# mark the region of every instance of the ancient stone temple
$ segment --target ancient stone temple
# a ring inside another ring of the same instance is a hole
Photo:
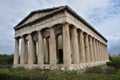
[[[49,69],[54,70],[52,69],[69,70],[75,70],[82,69],[88,67],[97,65],[104,64],[108,61],[109,61],[107,49],[107,40],[97,31],[88,23],[75,12],[69,7],[67,6],[59,6],[61,7],[57,7],[40,10],[34,11],[32,12],[26,17],[18,24],[14,27],[15,33],[15,44],[14,63],[13,67],[22,67],[31,69],[32,68]]]

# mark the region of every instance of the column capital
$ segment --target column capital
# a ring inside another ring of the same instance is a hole
[[[86,32],[83,32],[84,36],[88,36],[90,35]]]
[[[66,25],[71,25],[67,22],[64,22],[63,25],[63,27],[66,27]]]
[[[50,37],[55,38],[55,32],[54,28],[51,28],[50,31]]]
[[[93,39],[91,38],[93,38],[92,35],[89,34],[89,36],[88,34],[89,38]]]
[[[20,36],[16,37],[13,38],[15,39],[20,39]]]

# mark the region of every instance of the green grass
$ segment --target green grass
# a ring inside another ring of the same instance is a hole
[[[109,70],[113,70],[111,69],[107,69],[110,71],[110,73],[102,73],[105,71],[102,72],[102,70],[107,70],[104,68],[107,68],[107,65],[103,65],[97,66],[93,68],[89,68],[88,70],[89,70],[88,72],[74,71],[67,72],[57,71],[44,70],[40,70],[36,69],[37,70],[31,70],[20,68],[16,68],[12,69],[10,66],[12,65],[2,65],[1,63],[0,68],[0,80],[120,80],[120,69],[117,69],[119,70],[115,73],[111,73],[112,72]],[[120,58],[112,58],[112,61],[120,61]]]
[[[117,58],[112,58],[112,61],[120,61],[120,57],[115,57]]]
[[[17,68],[13,69],[4,68],[0,69],[0,80],[120,80],[120,70],[117,70],[119,71],[115,74],[104,74],[90,73],[86,73],[77,71],[65,72],[58,71],[42,70],[30,70]]]

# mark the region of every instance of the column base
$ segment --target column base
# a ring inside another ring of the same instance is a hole
[[[43,69],[56,70],[68,71],[77,70],[82,70],[83,68],[83,70],[89,67],[98,66],[98,65],[107,64],[105,63],[109,61],[98,61],[100,62],[96,62],[84,63],[76,64],[72,64],[68,66],[63,64],[55,65],[57,66],[52,66],[48,64],[44,65],[33,64],[33,65],[24,64],[23,66],[23,64],[13,65],[13,68],[19,68],[32,69]]]

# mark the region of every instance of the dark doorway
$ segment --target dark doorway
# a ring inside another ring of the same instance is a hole
[[[58,64],[63,64],[63,49],[59,49],[58,56]]]

